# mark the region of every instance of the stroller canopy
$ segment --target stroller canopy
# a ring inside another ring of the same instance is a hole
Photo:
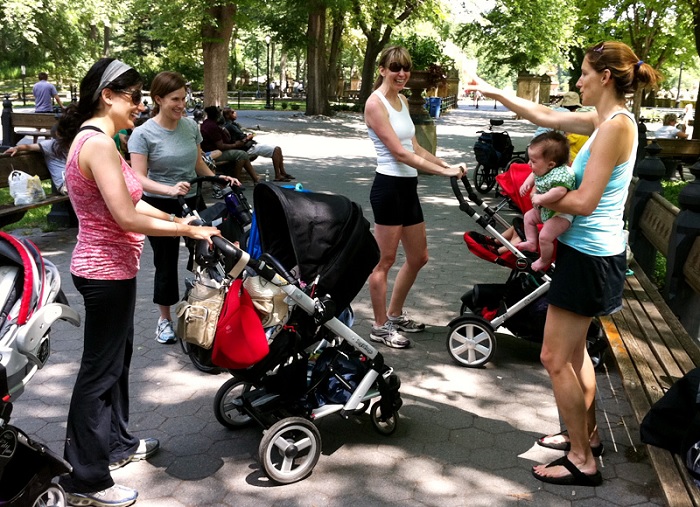
[[[501,193],[507,196],[520,210],[523,214],[533,208],[530,198],[530,195],[520,196],[519,189],[532,171],[528,163],[513,163],[506,172],[501,173],[496,176],[496,179],[501,188]]]
[[[297,191],[280,187],[267,183],[260,183],[254,189],[254,208],[263,252],[272,255],[289,271],[297,265],[300,279],[308,284],[319,278],[316,294],[321,297],[329,293],[337,307],[336,315],[347,307],[360,290],[379,259],[378,247],[359,206],[345,197],[340,195]]]

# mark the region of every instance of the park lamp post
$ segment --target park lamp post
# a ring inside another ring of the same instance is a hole
[[[680,67],[678,81],[677,87],[676,100],[675,107],[678,108],[680,107],[681,82],[683,69],[683,62],[681,62]]]
[[[26,106],[26,95],[25,86],[26,70],[26,66],[22,64],[20,70],[21,68],[22,88],[22,94],[23,106]]]
[[[266,87],[266,102],[265,109],[271,109],[270,94],[270,86],[271,82],[270,75],[270,46],[271,38],[268,34],[265,38],[265,40],[267,47],[267,68],[266,66],[267,71],[266,76],[267,76]]]

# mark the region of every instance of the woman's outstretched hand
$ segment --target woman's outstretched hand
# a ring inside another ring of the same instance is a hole
[[[496,94],[501,93],[499,89],[491,85],[485,81],[475,74],[472,74],[469,78],[466,85],[465,90],[467,92],[475,91],[476,92],[481,92],[485,96],[491,98]]]

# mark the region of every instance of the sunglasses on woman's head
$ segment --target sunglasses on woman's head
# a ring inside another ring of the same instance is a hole
[[[388,69],[392,72],[398,73],[402,70],[405,72],[410,72],[412,67],[411,65],[403,65],[398,62],[392,62],[388,65]]]
[[[130,96],[131,100],[134,105],[138,105],[141,103],[142,97],[142,90],[138,89],[136,90],[120,90],[116,92],[122,94]]]

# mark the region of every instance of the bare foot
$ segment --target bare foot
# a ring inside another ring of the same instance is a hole
[[[528,241],[525,241],[521,242],[516,245],[517,247],[520,251],[524,251],[537,252],[537,247],[534,242]]]
[[[551,262],[544,262],[541,257],[531,265],[531,267],[534,271],[538,271],[545,272],[551,266]]]

